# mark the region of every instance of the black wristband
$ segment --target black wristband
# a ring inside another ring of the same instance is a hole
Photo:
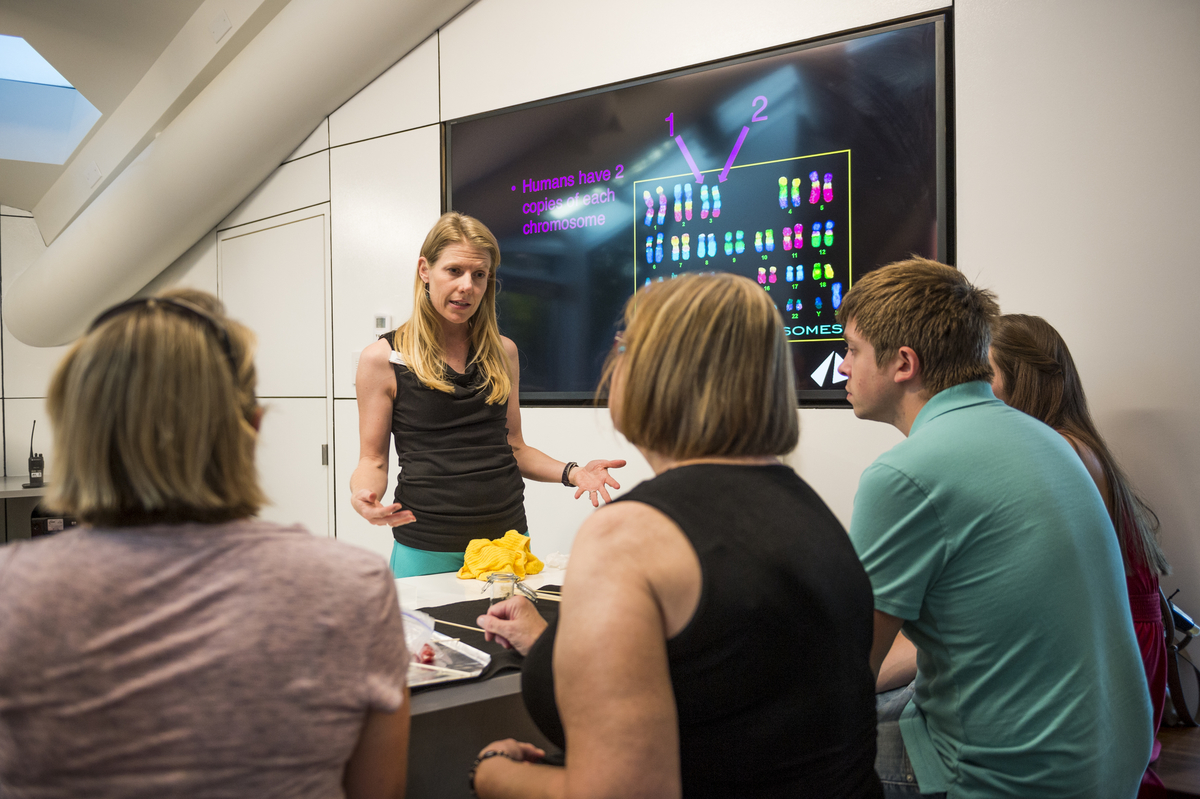
[[[468,786],[472,797],[478,799],[475,789],[475,778],[477,769],[484,760],[497,756],[502,756],[511,760],[515,760],[505,752],[498,750],[490,750],[481,754],[474,762],[468,774]]]
[[[569,481],[569,474],[572,469],[578,467],[579,464],[575,462],[567,462],[563,471],[561,481],[564,486],[570,487],[574,487]]]

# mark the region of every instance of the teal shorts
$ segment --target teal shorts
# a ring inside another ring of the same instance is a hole
[[[395,577],[400,578],[458,571],[463,566],[465,552],[444,552],[428,551],[412,548],[394,541],[390,561],[390,565]]]
[[[428,551],[412,548],[393,541],[390,565],[396,579],[401,578],[459,571],[464,563],[465,552],[444,552]]]

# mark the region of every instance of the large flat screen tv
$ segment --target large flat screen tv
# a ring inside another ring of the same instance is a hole
[[[446,123],[446,207],[477,217],[495,233],[501,246],[499,324],[521,351],[521,402],[528,404],[568,404],[591,401],[627,299],[646,286],[689,272],[726,271],[746,275],[768,292],[783,318],[792,348],[800,402],[805,405],[845,403],[844,380],[837,371],[845,345],[834,313],[855,280],[871,270],[914,253],[949,262],[945,19],[941,15],[816,42],[810,42]]]

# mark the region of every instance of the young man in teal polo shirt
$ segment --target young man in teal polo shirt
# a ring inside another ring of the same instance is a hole
[[[915,673],[912,687],[881,696],[878,770],[889,796],[944,794],[948,797],[1074,797],[1126,799],[1135,796],[1153,744],[1148,691],[1133,632],[1118,543],[1102,500],[1080,460],[1060,434],[993,397],[988,353],[990,325],[999,312],[992,293],[973,287],[956,269],[916,258],[880,269],[856,282],[837,314],[845,329],[847,356],[840,367],[856,417],[894,424],[907,437],[864,471],[856,496],[849,535],[872,581],[876,611],[872,664],[882,683],[903,684]]]

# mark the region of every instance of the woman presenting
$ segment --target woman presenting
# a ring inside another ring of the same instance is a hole
[[[417,265],[412,318],[362,351],[356,379],[360,434],[360,460],[350,480],[354,510],[374,525],[391,527],[395,541],[390,564],[396,577],[454,571],[462,567],[464,551],[471,539],[501,537],[508,529],[529,534],[523,504],[523,478],[576,487],[576,499],[587,493],[594,507],[611,500],[606,487],[620,488],[607,470],[626,465],[624,460],[594,460],[583,466],[558,461],[523,442],[518,398],[519,374],[517,346],[498,332],[495,303],[499,247],[493,234],[475,218],[449,211],[438,220],[425,239]],[[385,504],[389,437],[395,435],[400,471],[393,504]]]

